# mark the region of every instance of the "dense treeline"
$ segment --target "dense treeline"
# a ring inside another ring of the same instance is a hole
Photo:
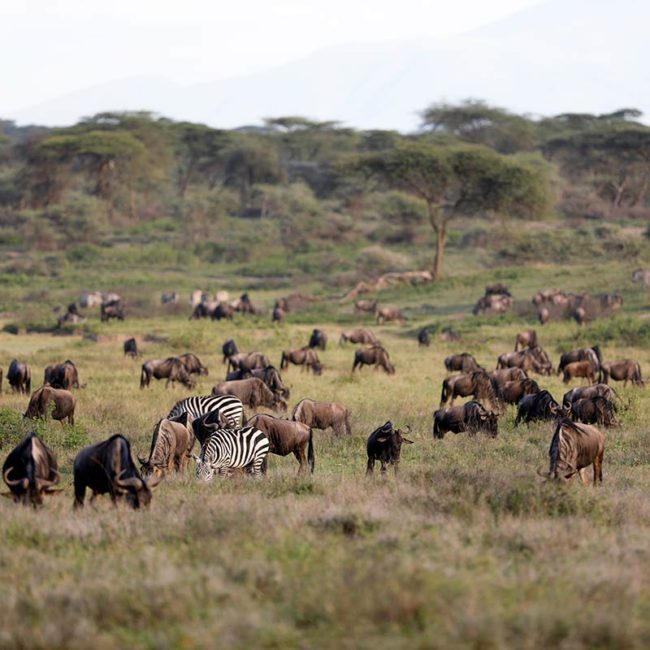
[[[21,127],[0,120],[0,245],[54,251],[86,244],[110,245],[117,240],[163,240],[179,243],[206,261],[243,261],[273,249],[307,253],[317,241],[340,245],[361,241],[399,247],[421,242],[430,260],[431,228],[436,242],[434,272],[441,275],[444,250],[450,236],[451,220],[514,217],[534,221],[554,214],[571,220],[645,220],[649,209],[650,129],[639,122],[640,112],[628,108],[607,115],[569,114],[535,120],[472,100],[458,105],[436,104],[422,112],[421,132],[407,136],[394,131],[357,131],[333,122],[317,122],[300,117],[269,118],[263,126],[224,131],[199,124],[177,122],[148,113],[101,113],[66,128]],[[485,244],[490,239],[489,229],[472,232],[465,227],[463,242],[467,245]],[[535,246],[528,242],[518,248],[524,253]]]

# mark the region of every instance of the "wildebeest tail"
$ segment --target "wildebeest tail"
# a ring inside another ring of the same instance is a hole
[[[635,362],[634,381],[635,382],[640,384],[644,384],[641,373],[640,364],[637,362]]]
[[[311,427],[309,431],[308,450],[308,463],[310,467],[310,472],[314,474],[315,464],[315,458],[313,440],[313,432]]]
[[[141,372],[140,383],[140,388],[142,389],[145,387],[147,380],[148,375],[145,364],[143,364]]]

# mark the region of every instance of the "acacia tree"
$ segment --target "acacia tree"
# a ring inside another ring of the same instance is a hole
[[[357,169],[378,176],[391,186],[413,194],[424,201],[429,222],[436,236],[436,249],[433,264],[433,274],[436,279],[441,278],[449,221],[460,216],[483,215],[496,212],[521,217],[536,217],[548,208],[549,194],[544,166],[528,164],[515,158],[501,155],[485,147],[471,146],[438,147],[421,142],[404,143],[389,151],[360,157],[353,165]]]

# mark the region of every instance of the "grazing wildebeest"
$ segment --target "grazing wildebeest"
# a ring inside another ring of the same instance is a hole
[[[135,338],[130,338],[124,342],[123,346],[124,356],[130,356],[134,361],[139,355],[138,349],[137,342]]]
[[[295,421],[280,419],[267,414],[257,414],[248,421],[247,425],[255,427],[266,434],[270,442],[269,453],[284,456],[293,453],[299,463],[299,475],[308,465],[312,474],[314,472],[315,462],[312,430],[308,425]],[[261,470],[266,474],[266,458]]]
[[[76,303],[69,304],[65,313],[58,318],[57,323],[57,328],[62,328],[66,324],[76,324],[80,323],[85,322],[86,318],[79,313]]]
[[[11,491],[2,495],[11,498],[16,502],[25,505],[31,504],[35,508],[43,504],[43,495],[59,492],[53,488],[59,481],[58,465],[54,453],[38,436],[35,432],[31,432],[10,452],[2,467],[3,479]]]
[[[596,383],[596,376],[594,367],[591,361],[587,360],[579,361],[572,362],[564,366],[563,373],[563,383],[568,384],[571,379],[578,378],[586,378],[590,384]]]
[[[572,403],[570,407],[569,417],[573,420],[589,424],[602,424],[605,426],[617,426],[615,414],[616,409],[615,405],[606,398],[601,396],[597,396],[593,398],[586,398],[580,399]]]
[[[188,374],[197,374],[203,376],[208,376],[208,368],[204,366],[196,355],[188,352],[178,356],[183,364]]]
[[[375,335],[371,331],[364,328],[359,328],[342,332],[340,338],[339,343],[341,344],[346,342],[350,342],[356,344],[378,344],[379,342]]]
[[[522,420],[526,423],[536,420],[552,420],[561,415],[565,415],[566,411],[558,403],[546,389],[530,395],[526,395],[519,400],[517,416],[514,422],[517,427]]]
[[[272,313],[272,322],[280,322],[283,320],[285,312],[284,311],[279,305],[276,305],[273,310]]]
[[[362,348],[355,351],[352,372],[354,372],[357,368],[361,369],[365,365],[374,365],[376,369],[380,367],[388,374],[395,374],[395,368],[390,359],[387,351],[381,345],[373,345],[373,346]]]
[[[351,428],[349,419],[350,415],[349,410],[341,404],[303,399],[296,406],[293,411],[291,419],[305,424],[313,429],[319,429],[323,430],[331,427],[333,431],[336,435],[346,434],[351,436]]]
[[[163,418],[154,427],[150,451],[148,458],[138,457],[143,477],[156,476],[162,476],[171,471],[183,472],[191,458],[191,452],[195,442],[195,437],[190,416],[187,412],[174,419]]]
[[[367,470],[366,475],[373,475],[375,462],[379,461],[381,466],[380,470],[382,474],[385,474],[388,464],[393,466],[395,475],[397,475],[401,454],[401,446],[403,443],[412,444],[414,442],[402,436],[401,430],[395,429],[391,422],[387,421],[386,423],[371,433],[367,441],[367,453],[368,457]]]
[[[458,371],[466,373],[482,369],[474,357],[470,354],[466,352],[453,355],[445,358],[444,363],[445,367],[449,372]]]
[[[536,347],[538,344],[537,339],[537,335],[536,330],[530,329],[518,333],[516,337],[515,348],[514,347],[515,352],[523,349]]]
[[[173,304],[177,303],[178,299],[178,295],[175,291],[173,292],[162,292],[160,298],[162,304]]]
[[[176,382],[180,382],[189,389],[195,388],[195,382],[187,371],[182,360],[177,357],[170,357],[164,360],[156,359],[147,361],[142,366],[140,382],[140,388],[142,389],[149,386],[152,377],[158,380],[165,378],[166,380],[165,388]]]
[[[640,365],[637,361],[630,359],[625,359],[620,361],[612,361],[603,363],[601,367],[603,378],[603,383],[607,384],[610,377],[614,380],[619,381],[624,381],[624,387],[629,380],[634,384],[640,386],[644,386],[644,382],[642,379]]]
[[[377,306],[377,300],[359,300],[354,303],[354,312],[371,313],[375,313]]]
[[[650,270],[645,270],[641,268],[638,268],[633,271],[632,276],[632,281],[641,283],[643,286],[650,287]]]
[[[123,321],[124,319],[124,307],[121,299],[102,302],[100,309],[100,318],[102,322],[106,322],[113,318]]]
[[[315,351],[307,346],[302,348],[291,350],[283,350],[281,358],[280,369],[287,369],[290,363],[302,366],[302,370],[311,369],[315,375],[320,375],[323,367]]]
[[[497,363],[497,369],[502,369],[512,367],[517,367],[527,372],[532,371],[538,374],[547,375],[552,374],[552,367],[545,352],[537,345],[535,348],[501,354],[498,358]]]
[[[496,437],[498,433],[497,415],[491,411],[486,410],[479,402],[473,400],[460,406],[438,409],[433,416],[433,438],[442,439],[447,431],[458,433],[466,431],[472,435],[478,432],[484,432],[492,437]]]
[[[235,310],[242,313],[252,315],[259,314],[263,311],[255,305],[254,305],[247,293],[243,293],[240,297],[239,301],[235,304]]]
[[[311,349],[318,348],[324,351],[327,345],[327,337],[326,333],[319,329],[313,329],[308,345]]]
[[[188,320],[196,320],[204,318],[211,318],[218,305],[218,301],[206,299],[203,300],[193,307],[193,310]]]
[[[444,407],[449,399],[451,407],[456,397],[466,397],[471,396],[480,401],[488,403],[495,409],[497,405],[497,387],[493,380],[488,373],[481,369],[481,370],[449,377],[443,380],[442,386],[440,408]]]
[[[228,373],[225,379],[227,381],[232,381],[256,377],[260,379],[276,394],[286,399],[290,397],[290,390],[284,384],[278,370],[273,366],[268,366],[262,369],[244,370],[239,370]]]
[[[268,358],[263,353],[257,352],[251,352],[247,353],[237,353],[228,357],[228,371],[233,370],[252,370],[258,368],[264,368],[270,365]]]
[[[222,382],[214,386],[212,390],[212,395],[233,395],[239,398],[243,404],[251,408],[255,409],[261,406],[283,411],[287,411],[287,402],[280,396],[272,391],[261,379],[255,377],[251,377],[246,379]]]
[[[74,395],[69,391],[61,389],[56,389],[49,386],[44,386],[33,392],[26,411],[23,417],[30,418],[41,418],[46,419],[48,412],[48,405],[53,401],[55,405],[52,415],[53,419],[60,421],[63,427],[63,420],[67,418],[69,424],[74,426],[74,413],[76,402]]]
[[[269,441],[265,433],[254,427],[246,426],[238,429],[219,428],[206,439],[201,448],[200,456],[192,456],[196,462],[196,475],[199,480],[210,481],[215,473],[228,476],[233,469],[245,469],[255,476],[261,476],[263,465],[269,450]]]
[[[596,345],[590,348],[582,348],[562,354],[558,365],[557,374],[561,374],[566,366],[571,363],[579,361],[590,361],[595,372],[599,372],[602,362],[602,355],[599,346]]]
[[[550,312],[548,308],[541,308],[538,312],[538,319],[541,325],[543,325],[549,322],[550,318]]]
[[[125,500],[134,509],[149,506],[151,499],[151,491],[159,484],[163,477],[157,476],[147,480],[142,479],[132,458],[130,445],[127,439],[119,433],[106,440],[83,448],[76,456],[73,467],[75,500],[74,507],[78,508],[84,505],[86,487],[92,491],[91,504],[98,494],[109,494],[114,505],[119,500]]]
[[[51,365],[46,367],[44,373],[44,384],[49,385],[54,388],[59,388],[67,390],[71,388],[79,388],[78,372],[74,362],[67,360],[61,364]]]
[[[564,407],[567,408],[574,402],[580,399],[592,399],[598,396],[604,397],[613,403],[618,397],[616,391],[608,385],[602,383],[578,387],[571,390],[564,394],[562,402]]]
[[[418,342],[418,346],[424,346],[429,347],[431,341],[429,332],[427,328],[422,328],[419,332],[417,338]]]
[[[386,322],[396,321],[402,324],[405,322],[405,318],[401,310],[397,308],[393,307],[381,307],[376,310],[376,316],[377,324],[380,325]]]
[[[17,392],[23,394],[29,394],[31,390],[31,371],[28,365],[13,359],[7,371],[7,378],[8,382],[11,387],[13,392]],[[1,372],[0,370],[0,391],[2,385]]]
[[[549,451],[550,466],[548,474],[538,470],[538,473],[548,479],[570,480],[577,473],[584,484],[588,484],[583,470],[593,463],[594,478],[592,483],[602,482],[602,467],[605,439],[603,434],[593,426],[586,424],[577,424],[567,418],[563,418],[558,421],[551,443]]]
[[[507,383],[499,387],[498,395],[500,400],[501,400],[507,404],[518,404],[521,398],[525,395],[530,395],[540,392],[540,388],[536,381],[529,378],[505,382]]]
[[[224,319],[229,320],[233,320],[235,309],[233,306],[228,303],[224,302],[218,302],[215,307],[211,310],[210,317],[213,320],[220,320]]]
[[[235,355],[239,353],[238,347],[233,339],[229,339],[222,344],[223,362],[224,364],[230,357]]]
[[[512,367],[493,371],[489,374],[496,384],[497,387],[502,388],[507,382],[526,379],[528,377],[525,371],[517,367]]]

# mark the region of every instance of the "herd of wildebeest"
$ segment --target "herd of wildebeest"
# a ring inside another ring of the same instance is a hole
[[[262,351],[241,352],[232,338],[222,345],[225,380],[214,384],[211,395],[183,398],[154,427],[149,455],[134,462],[129,441],[121,433],[79,451],[73,465],[75,508],[83,505],[87,488],[95,495],[108,494],[113,502],[124,501],[135,508],[149,504],[152,490],[171,472],[183,472],[193,459],[198,479],[209,480],[217,473],[227,475],[234,471],[260,475],[266,474],[268,452],[283,456],[294,454],[299,464],[298,472],[315,470],[313,429],[331,429],[336,436],[351,435],[350,412],[343,404],[303,399],[293,409],[290,419],[279,416],[288,413],[290,392],[281,375],[292,363],[319,376],[324,367],[317,353],[326,351],[329,339],[324,331],[315,328],[305,346],[282,351],[278,369]],[[586,483],[585,469],[593,465],[594,483],[601,481],[605,437],[596,426],[617,427],[617,413],[623,404],[608,381],[613,380],[644,386],[638,361],[630,359],[604,361],[598,345],[563,353],[556,368],[541,345],[535,329],[518,333],[513,351],[499,355],[494,372],[483,368],[472,354],[464,352],[447,357],[443,362],[449,374],[442,382],[440,406],[433,414],[433,439],[442,439],[447,432],[498,436],[498,421],[508,405],[517,405],[516,425],[544,419],[556,423],[549,453],[550,467],[543,477],[566,480],[577,474]],[[44,368],[43,385],[31,393],[32,371],[27,364],[13,359],[5,376],[13,392],[30,395],[24,418],[51,418],[73,425],[76,401],[73,391],[80,388],[78,368],[70,360]],[[59,474],[55,453],[32,431],[10,452],[1,470],[11,498],[25,504],[42,505],[44,495],[58,490]],[[140,368],[140,389],[149,387],[152,379],[166,379],[166,387],[177,382],[192,390],[196,385],[193,375],[208,375],[208,370],[195,353],[145,361]],[[391,465],[397,473],[403,443],[413,443],[389,420],[371,433],[367,440],[367,474],[372,474],[375,463],[380,462],[382,474]],[[339,344],[362,344],[353,352],[352,373],[367,364],[393,375],[396,371],[388,352],[371,330],[360,327],[339,333]],[[191,317],[232,318],[229,308],[254,315],[258,311],[245,293],[235,305],[197,295]],[[356,301],[355,311],[375,313],[378,323],[405,320],[400,310],[378,307],[375,301]],[[552,374],[562,375],[564,384],[585,379],[587,384],[568,390],[559,402],[539,383]],[[122,299],[115,294],[96,294],[103,321],[109,317],[124,318]],[[549,289],[536,295],[532,302],[539,306],[551,302],[564,305],[564,292]],[[124,341],[123,352],[136,361],[140,355],[135,337]],[[274,307],[273,321],[296,307],[283,298]],[[483,306],[493,303],[491,296],[510,296],[505,287],[487,289]],[[419,347],[430,346],[430,330],[423,328],[416,337]],[[80,313],[70,304],[65,316],[73,320]],[[441,339],[453,342],[456,338],[450,330],[442,332]],[[454,407],[457,397],[471,397],[469,402]],[[175,302],[176,294],[167,294],[162,302]],[[271,409],[276,415],[256,412],[261,408]],[[252,410],[252,417],[244,418],[244,407]],[[197,442],[201,449],[198,455],[192,453]]]

